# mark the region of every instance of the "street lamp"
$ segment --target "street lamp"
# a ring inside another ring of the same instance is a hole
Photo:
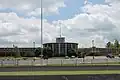
[[[35,50],[35,42],[33,42],[33,47]]]
[[[33,49],[32,49],[34,53],[35,51],[35,42],[33,42]]]

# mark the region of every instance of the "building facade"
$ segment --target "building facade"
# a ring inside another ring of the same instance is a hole
[[[11,48],[7,47],[8,48],[0,48],[0,56],[12,56],[12,53],[16,51],[15,48]],[[18,48],[18,49],[20,53],[24,53],[29,52],[27,53],[31,52],[34,52],[35,48],[26,48],[22,47],[24,48]]]
[[[120,49],[116,49],[102,48],[94,48],[96,49],[88,48],[79,48],[78,51],[80,52],[84,52],[88,55],[92,53],[93,52],[97,54],[98,55],[105,56],[109,54],[113,54],[116,55],[120,53]]]
[[[77,51],[82,52],[84,52],[89,55],[92,51],[92,48],[78,48],[78,44],[76,43],[46,43],[42,45],[44,46],[42,47],[50,47],[53,51],[53,56],[67,55],[69,49],[73,48],[74,49]],[[108,54],[113,53],[111,54],[116,54],[117,52],[120,53],[120,49],[115,49],[101,48],[96,48],[94,51],[99,55],[106,56]],[[7,47],[9,48],[0,48],[0,56],[12,56],[13,51],[14,53],[14,48],[13,48]],[[29,48],[21,47],[23,48],[18,48],[18,49],[20,53],[24,53],[28,52],[27,53],[31,52],[35,52],[33,51],[37,48],[31,48],[33,47]]]
[[[65,42],[65,38],[63,37],[59,37],[61,38],[56,38],[56,43],[47,43],[43,44],[43,48],[47,47],[51,48],[53,52],[53,56],[66,56],[68,54],[68,50],[73,49],[77,51],[78,49],[78,43],[73,43]]]

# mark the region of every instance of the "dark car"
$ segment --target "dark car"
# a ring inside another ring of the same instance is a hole
[[[110,58],[114,58],[114,55],[110,54],[109,54],[105,57]]]
[[[48,56],[43,56],[43,59],[48,59]]]
[[[120,54],[118,56],[120,59]]]
[[[85,55],[79,55],[78,58],[85,58]]]

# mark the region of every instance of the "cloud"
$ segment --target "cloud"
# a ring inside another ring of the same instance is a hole
[[[41,24],[39,19],[35,18],[25,18],[17,16],[17,14],[13,12],[11,13],[0,13],[0,27],[1,25],[0,30],[0,43],[2,43],[1,46],[6,45],[12,46],[12,44],[15,44],[20,46],[29,45],[31,46],[34,41],[36,42],[36,45],[40,46],[41,39],[40,38],[41,34],[40,31],[41,29],[40,24]],[[56,35],[57,34],[53,34],[58,32],[56,32],[56,27],[53,25],[49,23],[48,22],[48,21],[44,19],[43,22],[43,29],[44,35],[43,33],[44,37],[43,35],[44,42],[48,42],[52,40],[53,36],[55,39]]]
[[[101,47],[105,47],[106,40],[107,41],[114,41],[114,39],[118,39],[120,42],[120,36],[119,38],[120,30],[120,19],[119,21],[120,17],[120,1],[118,0],[111,0],[107,1],[107,0],[104,2],[109,4],[95,4],[95,5],[91,3],[86,5],[81,8],[81,9],[83,13],[80,13],[76,15],[72,18],[67,20],[61,20],[62,24],[63,27],[64,25],[64,36],[67,36],[67,40],[70,41],[72,41],[80,43],[81,46],[87,47],[91,47],[91,43],[92,39],[94,39],[96,43],[96,46]],[[110,4],[111,6],[108,5]],[[58,22],[60,22],[59,20]]]
[[[35,41],[37,46],[40,46],[41,38],[41,34],[40,30],[41,28],[40,24],[40,19],[35,16],[40,16],[40,0],[10,0],[12,1],[6,0],[0,0],[1,1],[0,5],[0,9],[6,9],[5,11],[0,13],[0,44],[1,44],[0,46],[12,46],[12,44],[18,45],[21,46],[33,46],[32,42],[33,43]],[[64,7],[65,7],[64,0],[43,0],[43,5],[44,15],[49,15],[53,13],[59,13],[59,8]],[[46,42],[53,41],[58,34],[57,35],[57,30],[56,26],[51,23],[49,23],[45,18],[43,21],[43,39],[44,43]],[[31,17],[27,18],[23,16],[19,16],[20,14],[28,16],[30,16]],[[8,9],[12,11],[5,12],[8,10]]]
[[[120,30],[120,8],[120,4],[119,0],[110,0],[108,1],[106,0],[105,4],[94,4],[90,3],[82,7],[80,13],[76,15],[72,18],[71,19],[54,21],[50,23],[45,19],[43,20],[44,24],[43,22],[44,29],[43,27],[44,37],[44,43],[47,42],[55,41],[55,36],[56,38],[59,34],[59,27],[62,26],[62,35],[66,37],[66,41],[69,42],[75,42],[79,43],[79,46],[82,47],[91,47],[91,41],[94,39],[97,47],[104,47],[107,40],[108,41],[113,41],[114,39],[118,39],[120,42],[120,36],[119,38]],[[1,0],[1,4],[0,7],[3,8],[15,8],[15,9],[24,13],[30,16],[33,16],[29,18],[19,17],[17,13],[13,12],[7,13],[0,13],[0,41],[1,45],[0,46],[4,45],[9,46],[7,45],[12,46],[12,44],[15,44],[21,46],[33,46],[33,42],[35,41],[37,46],[40,46],[40,41],[41,43],[40,36],[40,19],[33,17],[40,15],[39,13],[40,7],[40,3],[38,3],[38,0],[23,0],[25,1],[11,0],[12,1],[8,4],[7,5],[5,1],[9,1],[7,0]],[[44,13],[49,14],[49,12],[52,13],[57,13],[59,12],[59,8],[64,7],[65,7],[64,1],[62,0],[44,0],[44,9]],[[20,6],[22,5],[27,5],[25,6]]]
[[[120,2],[120,0],[105,0],[106,4],[108,1],[109,3],[116,2]]]
[[[9,0],[11,1],[7,0],[0,0],[0,8],[3,9],[9,9],[13,11],[15,11],[20,14],[22,14],[26,16],[39,16],[40,15],[40,11],[41,5],[40,0]],[[59,13],[59,8],[64,7],[65,7],[64,0],[43,0],[43,4],[44,12],[45,14],[58,13]]]

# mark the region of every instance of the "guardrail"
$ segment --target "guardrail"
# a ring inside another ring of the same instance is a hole
[[[117,58],[107,59],[109,58],[105,59],[85,59],[82,58],[78,59],[50,59],[46,60],[40,59],[36,60],[30,59],[32,60],[16,60],[18,59],[14,60],[0,60],[0,65],[3,66],[44,66],[42,65],[47,66],[55,66],[56,64],[56,66],[71,65],[77,66],[83,64],[87,64],[91,65],[96,64],[120,64],[120,59],[119,58],[115,59]]]

